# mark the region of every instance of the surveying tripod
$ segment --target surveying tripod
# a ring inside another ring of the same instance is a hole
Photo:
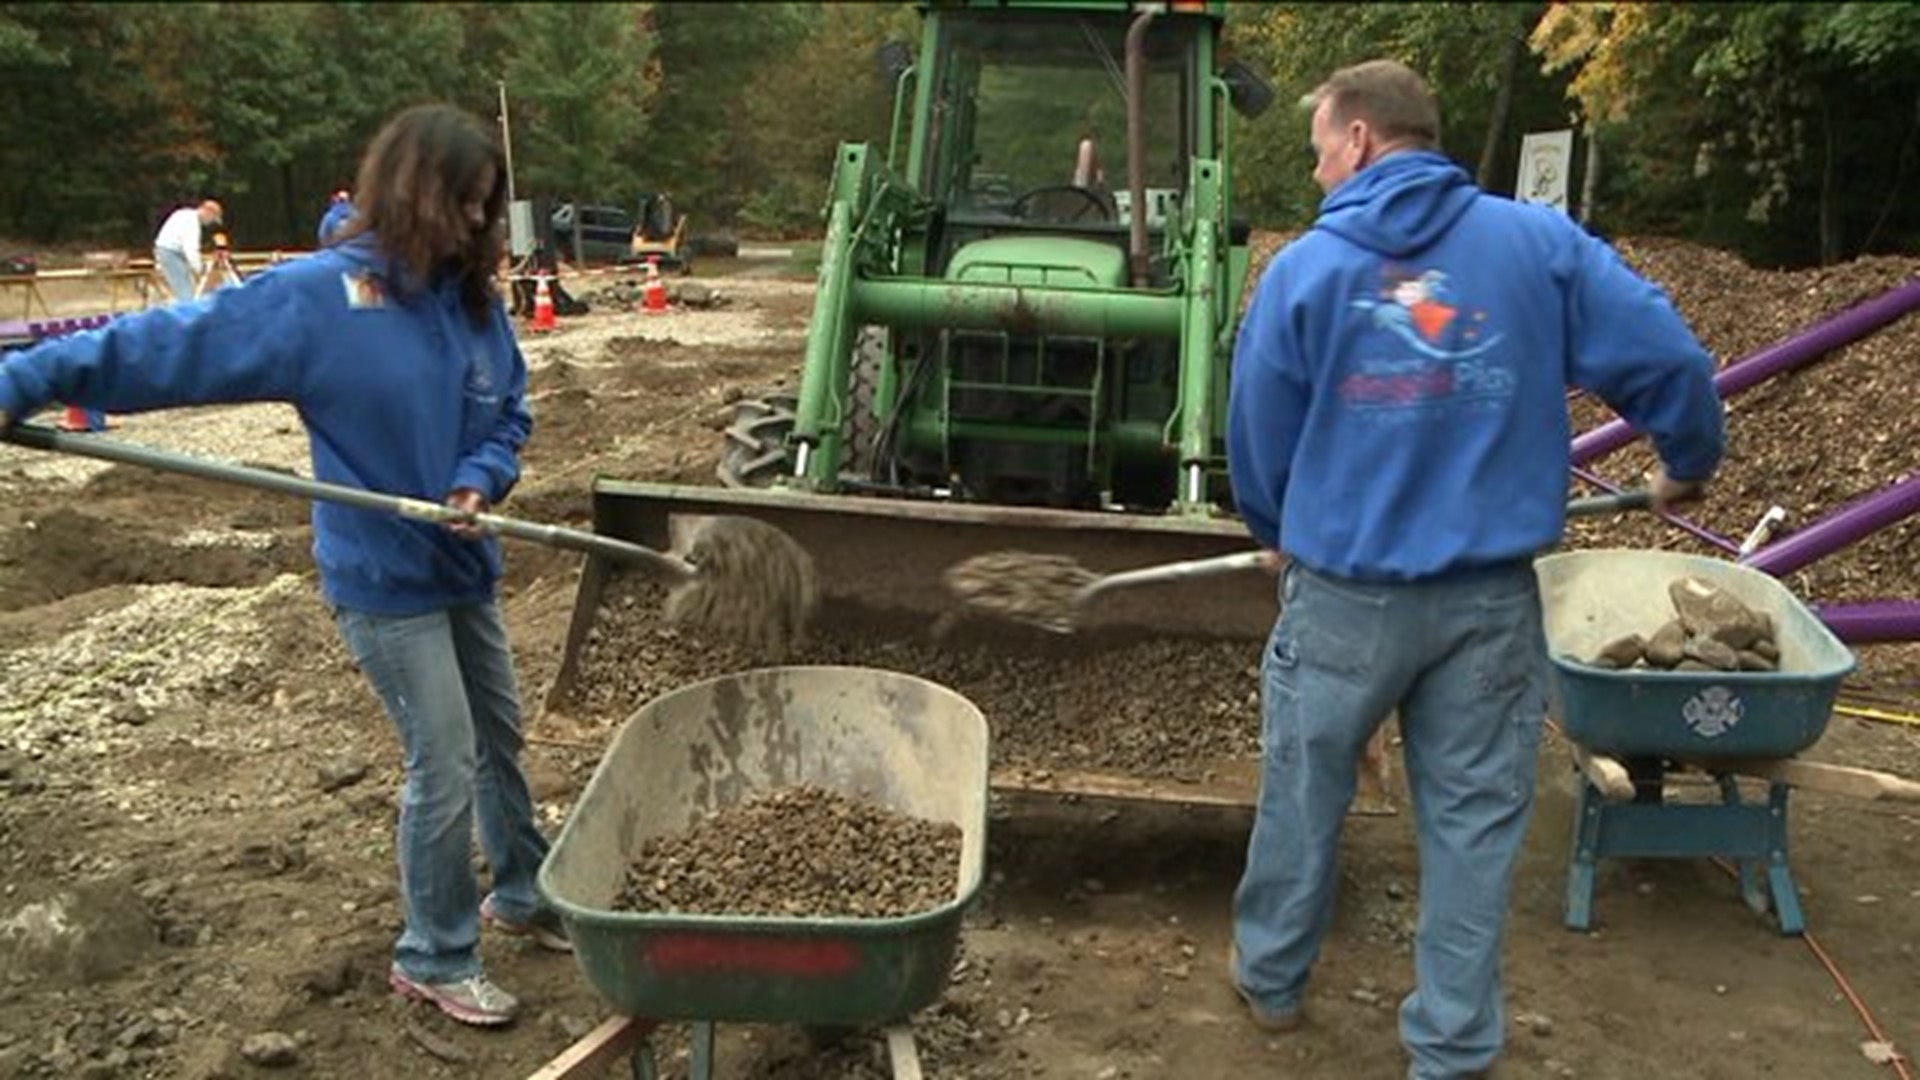
[[[198,299],[224,284],[240,284],[244,278],[232,260],[228,236],[223,232],[215,232],[214,237],[214,250],[195,285],[194,297]]]

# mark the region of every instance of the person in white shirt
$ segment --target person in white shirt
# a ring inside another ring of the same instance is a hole
[[[167,217],[154,241],[154,260],[178,302],[192,299],[195,292],[195,283],[202,270],[201,249],[201,231],[203,226],[221,224],[223,217],[222,206],[209,198],[195,207],[180,207]]]

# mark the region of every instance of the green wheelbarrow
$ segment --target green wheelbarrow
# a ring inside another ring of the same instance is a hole
[[[896,1025],[940,996],[950,980],[963,913],[983,881],[988,793],[988,728],[979,708],[953,690],[906,674],[855,667],[780,667],[739,672],[680,688],[645,704],[619,729],[538,874],[539,891],[566,923],[583,977],[619,1015],[581,1043],[581,1055],[602,1062],[633,1047],[636,1076],[652,1075],[651,1052],[639,1040],[660,1021],[694,1021],[693,1076],[699,1080],[711,1073],[712,1024],[720,1022],[793,1023],[823,1029]],[[685,829],[702,815],[797,784],[821,787],[910,815],[959,826],[962,837],[959,871],[949,900],[933,910],[899,918],[802,918],[641,913],[613,910],[629,865],[648,838]],[[898,1026],[888,1033],[896,1074],[918,1075],[910,1036]],[[573,1076],[558,1061],[540,1076]]]

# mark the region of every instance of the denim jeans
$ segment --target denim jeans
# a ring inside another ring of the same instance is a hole
[[[1263,772],[1245,872],[1233,901],[1238,980],[1266,1012],[1296,1011],[1334,913],[1338,841],[1355,788],[1358,755],[1380,722],[1397,707],[1418,839],[1420,879],[1414,989],[1400,1005],[1400,1031],[1417,1080],[1460,1076],[1488,1068],[1503,1047],[1500,958],[1509,887],[1533,802],[1535,767],[1545,712],[1546,656],[1535,577],[1529,564],[1521,564],[1428,582],[1386,585],[1351,582],[1290,565],[1282,583],[1284,605],[1263,657]]]
[[[517,757],[522,747],[519,698],[511,655],[496,603],[486,601],[412,617],[387,617],[340,609],[335,615],[344,640],[395,724],[404,753],[405,775],[396,839],[406,926],[393,951],[396,964],[410,977],[427,982],[452,981],[478,973],[478,888],[471,860],[474,823],[491,873],[494,905],[504,919],[529,918],[540,906],[534,878],[549,846],[534,824],[531,798]]]
[[[173,295],[176,303],[194,299],[195,281],[187,255],[175,249],[156,247],[154,251],[154,260]]]

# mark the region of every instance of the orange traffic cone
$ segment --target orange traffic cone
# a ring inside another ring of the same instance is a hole
[[[529,328],[534,331],[549,331],[555,329],[556,323],[553,304],[547,276],[542,275],[537,278],[532,321]]]
[[[657,259],[649,259],[647,263],[648,272],[643,291],[643,310],[649,314],[665,313],[669,309],[667,293],[664,281],[660,276]]]

